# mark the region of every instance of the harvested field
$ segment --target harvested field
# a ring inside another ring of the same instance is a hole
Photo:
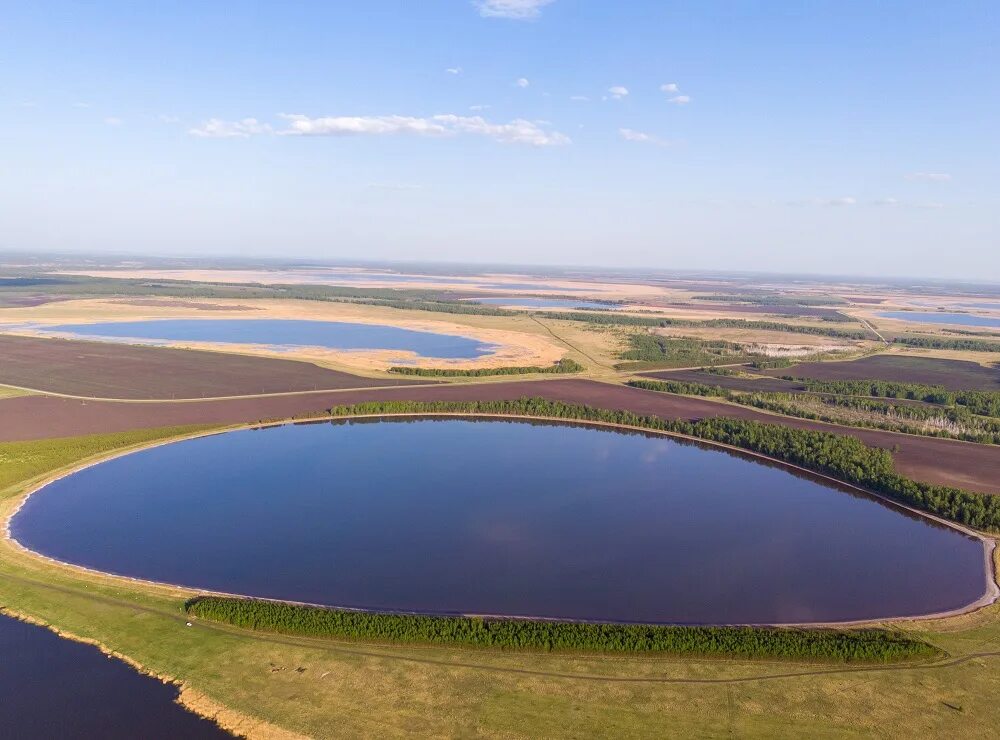
[[[365,378],[327,369],[305,362],[221,353],[70,340],[0,335],[0,383],[57,393],[96,397],[134,399],[181,399],[316,390],[331,390],[405,384],[410,381]]]
[[[659,371],[640,374],[644,377],[661,380],[703,384],[731,390],[753,392],[783,392],[787,393],[802,392],[806,389],[803,384],[772,377],[759,378],[719,375],[699,370],[678,370],[676,371]]]
[[[750,408],[578,379],[351,390],[338,392],[209,401],[173,402],[97,402],[47,396],[32,396],[0,400],[0,441],[40,439],[145,428],[205,423],[244,423],[319,413],[332,406],[371,400],[474,400],[511,399],[535,395],[561,401],[690,420],[720,416],[743,418],[801,428],[854,435],[867,443],[890,449],[899,446],[895,456],[898,471],[915,479],[991,493],[1000,493],[1000,452],[997,447],[866,429],[857,429],[764,413]]]
[[[761,372],[775,377],[788,375],[819,380],[853,380],[880,379],[889,381],[941,385],[952,390],[1000,390],[1000,368],[987,368],[975,362],[900,355],[875,355],[851,361],[804,363],[788,368],[769,369]]]

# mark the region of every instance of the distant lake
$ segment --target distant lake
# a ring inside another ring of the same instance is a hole
[[[615,304],[567,298],[563,299],[556,298],[520,297],[491,297],[489,298],[475,298],[474,302],[484,304],[503,306],[514,306],[534,308],[571,309],[578,308],[600,310],[613,310],[621,307]]]
[[[619,621],[698,623],[763,623],[865,619],[926,613],[966,606],[984,593],[984,552],[980,541],[864,495],[745,456],[658,436],[575,425],[487,420],[423,419],[302,424],[226,433],[157,447],[105,462],[56,481],[29,498],[12,522],[13,536],[28,547],[55,558],[114,573],[248,595],[380,610],[534,616]]]
[[[155,678],[140,674],[124,662],[109,658],[93,646],[61,638],[47,629],[0,615],[0,736],[14,738],[100,738],[107,740],[139,738],[167,740],[173,738],[232,738],[216,724],[191,713],[175,702],[179,689]]]
[[[929,312],[895,311],[877,313],[881,317],[921,323],[948,324],[987,327],[1000,327],[1000,318],[990,317],[961,313]]]
[[[57,325],[41,327],[40,331],[68,333],[91,339],[210,342],[283,346],[312,346],[348,350],[393,350],[414,352],[421,356],[449,359],[465,359],[479,357],[492,351],[494,346],[468,337],[399,328],[385,325],[324,321],[276,319],[158,319],[154,320]]]

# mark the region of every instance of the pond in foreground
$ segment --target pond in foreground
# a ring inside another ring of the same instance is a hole
[[[98,340],[119,339],[126,340],[210,342],[279,346],[316,346],[333,349],[356,350],[393,350],[414,352],[421,356],[451,359],[465,359],[479,357],[493,350],[493,346],[468,337],[407,329],[384,325],[325,321],[278,319],[160,319],[154,320],[57,325],[38,328],[44,332],[60,332]]]
[[[0,737],[23,738],[165,738],[232,738],[216,724],[190,713],[175,702],[179,689],[148,676],[141,675],[122,661],[108,658],[95,647],[61,638],[47,629],[0,615]]]
[[[16,540],[46,555],[106,571],[227,592],[367,609],[675,623],[766,623],[847,620],[927,613],[963,607],[985,591],[984,549],[978,540],[872,499],[747,457],[665,438],[575,425],[479,420],[425,419],[319,423],[232,432],[153,448],[103,463],[55,482],[29,498],[11,525]]]

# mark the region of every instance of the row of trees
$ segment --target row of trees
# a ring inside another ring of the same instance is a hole
[[[475,377],[532,374],[540,373],[545,374],[552,374],[575,373],[582,371],[584,367],[570,358],[564,358],[549,366],[518,366],[466,369],[444,368],[431,368],[396,366],[389,368],[388,372],[402,375],[426,377]]]
[[[334,417],[398,414],[463,413],[489,415],[519,415],[602,422],[677,433],[744,449],[803,467],[876,492],[919,509],[983,530],[1000,531],[1000,497],[911,480],[895,472],[890,451],[868,446],[854,437],[741,419],[713,418],[692,422],[560,402],[537,397],[505,401],[437,402],[399,401],[372,402],[333,407],[329,414]]]
[[[803,383],[808,391],[842,395],[875,397],[914,400],[945,406],[959,405],[966,407],[971,413],[992,417],[1000,417],[1000,391],[950,391],[942,386],[879,380],[849,380],[827,381],[799,378],[785,376],[785,379]]]
[[[806,325],[791,324],[780,322],[737,319],[719,319],[697,320],[626,315],[609,312],[592,313],[574,312],[540,312],[535,314],[542,318],[572,320],[601,325],[632,326],[651,327],[730,328],[765,331],[775,331],[835,337],[835,338],[860,340],[869,337],[863,329],[856,330]]]
[[[646,390],[702,397],[720,397],[735,403],[800,418],[928,436],[958,439],[985,444],[1000,444],[1000,422],[975,415],[964,406],[950,407],[903,405],[863,397],[807,394],[740,392],[706,384],[665,380],[634,379],[628,382],[630,386]],[[832,411],[828,414],[809,405],[814,404],[859,412],[858,416],[847,418]]]
[[[918,337],[895,337],[892,341],[897,344],[913,347],[952,350],[991,352],[1000,352],[1000,342],[966,339],[958,339],[939,337],[922,336]]]
[[[796,659],[883,663],[938,655],[938,651],[928,644],[897,632],[873,629],[845,630],[811,630],[747,627],[703,627],[563,622],[534,620],[431,616],[349,611],[260,600],[222,597],[199,597],[186,604],[189,615],[249,629],[315,637],[344,638],[397,643],[448,644],[482,648],[640,653],[659,652],[690,655]]]

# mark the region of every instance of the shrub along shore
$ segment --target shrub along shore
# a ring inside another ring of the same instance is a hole
[[[402,375],[428,377],[476,377],[533,374],[555,374],[574,373],[582,371],[584,367],[570,358],[564,358],[549,366],[516,366],[466,369],[446,368],[432,368],[401,366],[389,367],[388,372]]]
[[[332,417],[396,414],[466,413],[471,414],[533,416],[608,423],[680,434],[743,449],[808,469],[878,493],[907,505],[974,528],[996,532],[1000,531],[1000,497],[912,480],[895,472],[891,453],[887,450],[866,445],[855,437],[733,418],[713,418],[692,422],[560,402],[534,397],[508,401],[437,402],[398,401],[371,402],[333,407],[329,412]]]
[[[771,658],[879,663],[935,657],[941,653],[930,644],[893,631],[877,629],[850,630],[609,624],[452,616],[431,616],[353,611],[253,599],[207,596],[193,599],[186,604],[187,613],[195,617],[224,623],[247,629],[315,637],[356,639],[382,642],[440,644],[482,648],[635,653],[658,652],[689,655],[750,658]]]

